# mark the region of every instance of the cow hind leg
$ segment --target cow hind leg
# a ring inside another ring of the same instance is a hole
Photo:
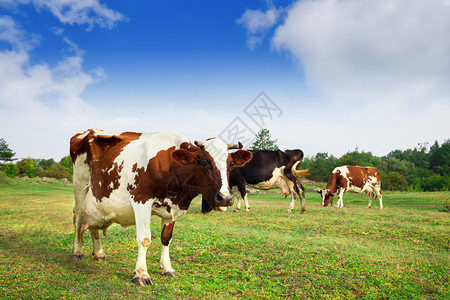
[[[105,261],[106,259],[106,255],[103,251],[101,241],[100,242],[99,230],[97,229],[90,229],[92,241],[93,243],[93,253],[94,260],[101,261]]]
[[[240,211],[241,201],[242,200],[243,200],[242,196],[239,190],[238,190],[236,194],[236,200],[237,198],[236,205],[236,206],[234,210],[233,211],[233,212],[237,212]]]
[[[288,208],[287,213],[292,213],[292,209],[293,210],[295,205],[296,193],[292,191],[291,194],[291,201]]]
[[[75,260],[80,260],[84,258],[82,250],[83,237],[82,236],[84,232],[88,229],[89,225],[85,220],[84,209],[84,203],[87,192],[87,184],[79,183],[74,173],[74,191],[75,205],[73,210],[74,216],[73,215],[74,232],[75,236],[74,243],[72,251],[72,258]]]
[[[82,236],[83,234],[81,221],[79,216],[75,215],[74,216],[74,220],[75,238],[73,247],[72,252],[72,258],[75,260],[80,260],[84,258],[84,256],[82,250],[83,237]]]
[[[305,190],[302,184],[301,186],[300,184],[299,197],[301,201],[301,214],[303,214],[306,210],[306,203]]]
[[[248,198],[248,196],[249,195],[245,194],[244,199],[245,208],[245,212],[248,213],[250,209]]]
[[[375,195],[374,191],[373,191],[369,193],[369,199],[368,208],[370,209],[372,206],[373,199],[374,197],[374,193]]]
[[[378,189],[377,189],[373,192],[376,192],[376,195],[379,200],[379,203],[380,209],[383,209],[382,196],[382,194],[380,190]]]
[[[172,234],[175,221],[166,225],[163,220],[162,222],[161,239],[161,256],[160,265],[163,270],[162,274],[166,276],[173,277],[178,277],[178,276],[173,268],[172,269],[171,262],[169,252],[169,245],[172,238]]]

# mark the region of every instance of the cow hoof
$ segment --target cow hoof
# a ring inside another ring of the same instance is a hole
[[[102,262],[106,261],[106,255],[101,257],[94,256],[94,260],[97,261],[104,261]]]
[[[171,277],[173,278],[177,278],[179,276],[174,272],[166,272],[161,275]]]
[[[73,254],[72,256],[72,259],[78,261],[82,260],[84,257],[85,256],[81,253],[77,254]]]
[[[292,210],[287,210],[287,213],[292,213]]]
[[[153,283],[150,277],[148,276],[144,277],[137,277],[133,278],[133,281],[136,285],[141,286],[153,285]]]
[[[106,261],[106,256],[103,252],[100,256],[96,256],[95,253],[92,253],[93,259],[96,261]]]
[[[303,214],[304,214],[306,210],[304,209],[302,209],[300,213]]]
[[[234,209],[233,212],[237,212],[241,210],[239,209]]]
[[[243,212],[248,213],[249,213],[249,210],[246,210]]]

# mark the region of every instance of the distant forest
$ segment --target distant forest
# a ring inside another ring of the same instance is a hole
[[[315,181],[327,182],[333,169],[338,166],[346,165],[372,166],[381,170],[382,190],[421,191],[450,191],[450,138],[441,145],[436,141],[429,149],[427,143],[423,143],[412,149],[391,151],[388,155],[381,157],[374,156],[371,152],[360,152],[357,148],[337,158],[327,153],[320,153],[311,157],[305,157],[302,163],[302,169],[311,168],[311,174],[307,179]],[[4,139],[0,139],[0,171],[10,178],[27,176],[31,178],[36,177],[50,177],[60,179],[72,180],[72,164],[69,155],[56,162],[52,159],[42,159],[26,158],[18,161],[14,158],[15,154]]]
[[[327,182],[333,169],[338,166],[347,165],[372,166],[378,168],[381,172],[382,190],[389,190],[416,191],[450,191],[450,138],[441,145],[436,141],[428,150],[428,143],[419,144],[416,148],[412,149],[391,151],[388,155],[381,157],[374,156],[371,152],[358,151],[358,148],[345,154],[339,158],[337,158],[327,153],[319,153],[315,156],[303,158],[302,169],[307,168],[311,168],[311,174],[307,179],[318,181]]]

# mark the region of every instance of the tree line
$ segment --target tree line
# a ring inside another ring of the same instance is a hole
[[[413,149],[391,151],[388,155],[381,157],[374,156],[371,152],[359,151],[358,148],[348,152],[339,158],[333,156],[326,153],[318,153],[314,156],[310,156],[305,157],[302,163],[302,168],[311,168],[311,174],[306,178],[313,181],[326,182],[328,181],[334,168],[338,166],[349,165],[369,166],[378,168],[381,172],[382,189],[387,190],[418,191],[450,191],[450,138],[441,145],[436,141],[428,150],[428,143],[422,143]],[[249,150],[278,150],[277,140],[272,140],[268,129],[263,129],[256,134],[255,141]]]
[[[72,162],[70,156],[63,157],[58,163],[51,159],[42,159],[26,158],[19,160],[14,158],[15,154],[4,139],[0,139],[0,170],[7,176],[11,178],[20,177],[24,177],[26,176],[30,178],[39,177],[48,177],[60,179],[65,178],[70,181],[72,180]]]
[[[375,156],[370,152],[361,151],[357,148],[338,158],[326,153],[318,153],[314,156],[306,156],[302,163],[302,168],[311,168],[311,174],[307,179],[315,181],[327,182],[333,169],[338,166],[347,165],[372,166],[381,170],[382,189],[387,190],[420,191],[450,191],[450,138],[441,145],[437,141],[428,149],[428,143],[422,143],[413,149],[391,151],[388,155],[381,157]],[[14,158],[15,154],[9,147],[6,141],[0,138],[0,170],[10,178],[27,176],[31,178],[36,177],[49,177],[72,180],[72,164],[70,156],[64,157],[57,163],[52,159],[41,159],[25,158],[18,161]],[[276,139],[272,140],[268,129],[262,129],[258,134],[250,150],[277,150]]]
[[[391,151],[388,155],[381,157],[374,156],[371,152],[358,151],[358,148],[345,154],[341,157],[337,158],[327,153],[318,153],[314,156],[305,158],[302,163],[302,168],[311,168],[311,174],[308,178],[309,180],[327,182],[333,169],[338,166],[347,165],[372,166],[378,168],[381,172],[382,189],[387,190],[418,191],[450,191],[450,138],[441,145],[436,141],[428,150],[428,143],[419,144],[415,149],[399,150]]]

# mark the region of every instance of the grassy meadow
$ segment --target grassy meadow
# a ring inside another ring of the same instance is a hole
[[[344,194],[344,209],[320,206],[321,198],[308,184],[306,214],[300,215],[299,204],[292,214],[285,213],[290,200],[279,197],[279,190],[250,194],[250,213],[214,212],[207,215],[201,214],[201,198],[195,198],[186,215],[177,221],[171,246],[172,264],[180,278],[163,277],[160,273],[160,219],[155,216],[152,222],[152,242],[147,255],[148,269],[155,285],[147,287],[136,287],[132,281],[137,255],[134,226],[124,228],[114,224],[102,240],[107,257],[106,262],[93,261],[89,256],[93,249],[89,234],[85,234],[85,260],[75,262],[71,258],[71,250],[74,237],[72,222],[73,197],[71,184],[28,180],[11,180],[4,178],[0,182],[0,298],[105,299],[133,298],[156,299],[277,299],[450,299],[450,261],[449,242],[450,232],[448,206],[450,202],[450,192],[417,193],[383,192],[385,209],[379,211],[377,201],[370,210],[366,208],[368,197],[364,195]]]

